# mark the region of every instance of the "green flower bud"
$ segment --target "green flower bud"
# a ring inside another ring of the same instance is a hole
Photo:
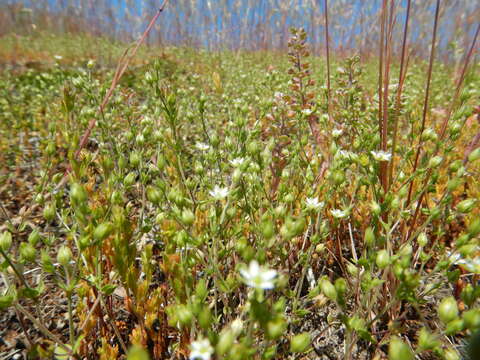
[[[368,247],[372,247],[375,243],[375,237],[373,229],[370,227],[368,227],[365,231],[364,240],[365,243]]]
[[[473,237],[475,237],[480,234],[480,218],[477,218],[473,220],[468,227],[468,231],[470,236]]]
[[[438,314],[441,321],[445,324],[449,323],[451,321],[455,320],[458,316],[459,311],[458,310],[458,306],[456,301],[454,297],[450,296],[451,297],[444,298],[441,302],[438,308]]]
[[[295,336],[291,339],[290,346],[290,351],[296,353],[300,353],[304,352],[310,347],[311,339],[310,334],[308,333],[302,333],[300,334]]]
[[[371,210],[374,215],[378,216],[381,212],[381,208],[379,204],[377,202],[373,201],[370,206],[371,206]]]
[[[247,145],[247,151],[250,155],[254,155],[258,153],[260,150],[260,146],[258,142],[254,140],[251,140]]]
[[[83,186],[77,183],[75,183],[71,185],[70,192],[70,196],[71,200],[74,205],[79,205],[84,203],[87,199],[88,198],[87,193],[83,187]]]
[[[428,240],[427,235],[423,232],[418,236],[417,240],[418,244],[422,247],[424,247],[428,244]]]
[[[204,307],[200,313],[199,312],[198,319],[197,319],[199,324],[202,329],[207,329],[210,327],[212,320],[212,316],[210,311],[208,307]]]
[[[377,253],[376,262],[377,266],[381,269],[383,269],[387,267],[390,263],[390,257],[387,250],[386,249],[382,249]]]
[[[428,167],[433,168],[435,168],[440,165],[443,160],[444,159],[440,156],[435,156],[429,160]]]
[[[136,175],[135,172],[129,172],[125,177],[123,181],[124,185],[128,187],[134,184],[136,179]]]
[[[454,335],[462,331],[464,326],[464,323],[462,319],[458,318],[449,322],[446,327],[445,332],[448,335]]]
[[[261,228],[262,235],[267,239],[271,239],[274,235],[274,225],[272,221],[267,220],[262,223]]]
[[[475,308],[464,312],[463,315],[464,324],[466,328],[471,330],[472,331],[476,330],[480,328],[480,310],[479,308]]]
[[[193,224],[195,220],[195,216],[193,212],[189,209],[184,209],[182,212],[181,220],[185,225],[189,226]]]
[[[337,292],[338,295],[342,296],[346,293],[348,285],[347,286],[347,281],[343,278],[337,278],[335,282],[335,288]]]
[[[457,210],[462,213],[468,213],[472,211],[475,206],[476,202],[476,200],[474,199],[467,199],[462,201],[457,204]]]
[[[461,160],[457,160],[453,162],[452,162],[449,167],[450,171],[455,172],[457,172],[462,166],[462,162]]]
[[[189,307],[185,305],[181,305],[177,307],[177,316],[180,323],[185,326],[189,326],[190,325],[193,318],[193,315]]]
[[[463,179],[456,177],[455,177],[450,180],[449,180],[447,184],[447,188],[449,191],[453,191],[459,187],[463,182]]]
[[[332,300],[332,301],[336,301],[337,299],[337,292],[334,285],[327,279],[325,278],[321,280],[320,285],[321,290],[325,296]]]
[[[137,152],[131,152],[130,155],[129,159],[130,163],[133,167],[138,167],[140,163],[141,159],[141,154]]]
[[[34,247],[29,243],[24,242],[20,244],[19,252],[22,259],[29,262],[33,262],[35,260],[36,256],[36,251]]]
[[[435,141],[437,138],[438,137],[434,129],[428,128],[429,129],[425,129],[421,136],[421,139],[424,140],[430,140]]]
[[[51,203],[50,203],[46,205],[43,211],[43,215],[45,219],[47,222],[51,222],[54,220],[56,212],[54,205]]]
[[[456,350],[450,348],[446,350],[444,354],[444,359],[447,360],[459,360],[461,359],[460,356]]]
[[[61,264],[61,265],[65,267],[68,266],[73,256],[71,251],[69,247],[65,246],[62,246],[59,250],[57,256],[57,262]]]
[[[111,233],[113,231],[113,227],[111,223],[102,223],[96,227],[94,231],[93,236],[95,241],[101,241],[108,237]]]
[[[267,333],[269,338],[272,339],[276,339],[283,335],[287,327],[287,323],[282,319],[277,319],[275,320],[269,321],[267,325]]]
[[[216,353],[221,356],[225,354],[231,347],[232,346],[235,339],[234,332],[229,329],[221,332],[216,348]]]
[[[412,360],[414,359],[414,355],[412,351],[408,345],[404,343],[401,339],[397,337],[393,337],[390,342],[389,347],[389,360]]]
[[[7,252],[10,248],[12,244],[12,236],[10,232],[6,231],[4,231],[0,236],[0,248],[5,252]]]
[[[479,159],[480,159],[480,147],[479,147],[474,150],[468,155],[468,160],[469,162],[473,162]]]
[[[49,156],[53,156],[55,154],[56,148],[55,143],[52,141],[50,141],[47,145],[46,150],[46,154]]]
[[[157,188],[153,186],[148,186],[146,190],[147,199],[151,202],[158,205],[161,201],[162,199],[162,195],[161,191]]]
[[[440,341],[438,341],[437,337],[429,332],[426,328],[422,328],[419,333],[418,338],[418,351],[423,352],[421,351],[433,350],[439,346],[441,345]]]

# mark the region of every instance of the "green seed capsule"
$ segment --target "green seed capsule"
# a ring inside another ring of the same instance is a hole
[[[441,321],[446,324],[456,319],[458,316],[459,311],[458,310],[458,306],[456,301],[454,297],[450,296],[451,297],[444,298],[441,302],[438,308],[438,314]]]
[[[28,242],[33,246],[35,246],[41,239],[41,237],[37,229],[34,229],[30,234],[28,238]]]
[[[376,262],[377,266],[381,269],[383,269],[387,267],[390,263],[390,257],[387,250],[383,249],[377,253]]]
[[[311,342],[311,338],[309,333],[304,333],[297,335],[292,338],[290,344],[290,351],[296,353],[301,353],[306,351],[309,347]]]
[[[195,220],[195,216],[193,212],[189,209],[184,209],[182,212],[181,220],[185,225],[189,226],[193,224]]]
[[[35,260],[36,256],[36,251],[34,247],[29,243],[24,243],[26,242],[22,243],[21,242],[19,250],[21,258],[22,258],[27,261],[31,262]]]
[[[414,355],[410,347],[397,337],[395,337],[390,341],[389,348],[389,360],[412,360],[414,359]]]
[[[480,159],[480,147],[471,152],[468,156],[468,160],[469,162],[473,162],[479,159]]]
[[[6,231],[4,231],[0,236],[0,248],[5,252],[7,252],[10,248],[12,244],[12,236],[10,232]]]
[[[474,199],[466,199],[457,204],[457,210],[462,213],[468,213],[472,211],[475,206],[476,202],[476,200]]]
[[[337,292],[334,285],[327,279],[323,279],[322,281],[321,279],[320,287],[324,295],[326,296],[333,301],[336,301],[337,299]]]
[[[78,205],[82,204],[87,200],[88,196],[86,191],[83,187],[83,186],[77,183],[75,183],[71,185],[70,193],[70,197],[74,205]]]
[[[46,205],[44,209],[43,214],[44,217],[47,222],[51,222],[54,220],[56,211],[55,210],[55,206],[54,208],[53,204],[50,203]]]
[[[61,264],[63,267],[68,266],[72,258],[72,253],[69,247],[65,246],[62,246],[58,252],[57,257],[57,262]]]
[[[93,236],[96,241],[101,241],[108,237],[111,233],[113,231],[113,227],[111,223],[102,223],[96,227],[94,231]]]
[[[151,186],[148,186],[146,190],[147,199],[153,203],[155,204],[159,204],[161,202],[162,198],[162,194],[160,190],[155,187]]]

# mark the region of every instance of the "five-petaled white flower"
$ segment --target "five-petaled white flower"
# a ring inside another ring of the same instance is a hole
[[[380,150],[381,151],[371,151],[371,153],[375,160],[380,161],[390,161],[392,156],[392,154],[391,153]]]
[[[340,136],[343,132],[343,130],[341,129],[333,129],[332,132],[333,137],[336,138]]]
[[[348,210],[344,210],[334,209],[330,211],[333,217],[341,219],[339,218],[342,218],[347,217],[349,214]]]
[[[306,198],[305,203],[307,209],[310,210],[318,210],[324,206],[324,202],[320,202],[317,197],[313,197],[315,198]]]
[[[310,109],[306,108],[308,109],[304,109],[301,111],[303,115],[308,116],[309,116],[314,112],[312,111],[314,110]]]
[[[241,158],[236,158],[230,161],[231,165],[235,167],[239,167],[240,166],[245,162],[245,158],[239,157]]]
[[[202,151],[205,151],[209,149],[210,147],[209,145],[201,142],[197,142],[195,145],[196,148]]]
[[[274,280],[277,275],[277,271],[260,266],[257,261],[253,260],[250,263],[248,268],[240,269],[240,272],[246,285],[258,289],[265,289],[265,290],[274,288]]]
[[[478,256],[477,256],[473,258],[464,258],[460,253],[456,252],[457,253],[448,253],[449,261],[450,259],[451,264],[453,264],[461,266],[465,269],[472,273],[476,274],[480,274],[480,257]]]
[[[227,187],[224,187],[222,188],[217,185],[215,185],[214,189],[209,192],[210,195],[216,200],[221,200],[227,197],[229,193],[229,191]]]
[[[195,341],[191,343],[191,350],[189,358],[191,360],[209,360],[214,351],[208,339],[201,339]]]

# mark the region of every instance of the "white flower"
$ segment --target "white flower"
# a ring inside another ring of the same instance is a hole
[[[332,216],[339,219],[342,218],[347,217],[349,214],[348,210],[344,210],[335,209],[331,210],[331,212]]]
[[[300,112],[302,112],[302,114],[306,116],[310,116],[313,112],[313,110],[311,109],[304,109]]]
[[[318,210],[323,207],[324,203],[319,201],[317,197],[313,197],[315,198],[306,198],[305,203],[307,209],[310,210]]]
[[[350,151],[344,150],[338,150],[335,156],[341,159],[352,160],[352,161],[357,159],[358,158],[357,154],[354,153]]]
[[[448,254],[449,259],[451,263],[451,264],[460,265],[471,273],[480,274],[480,257],[478,256],[472,259],[470,258],[463,258],[461,254],[457,252],[458,253],[452,253]]]
[[[205,151],[209,149],[210,147],[209,145],[201,142],[197,142],[195,145],[196,148],[200,150]]]
[[[258,289],[274,289],[274,279],[277,275],[277,272],[274,270],[259,266],[257,261],[254,260],[250,262],[248,269],[241,269],[240,272],[243,278],[245,283],[249,286]]]
[[[189,358],[191,360],[209,360],[214,351],[208,339],[201,339],[195,341],[191,343],[191,350]]]
[[[63,59],[64,58],[60,55],[54,55],[54,58],[58,61]]]
[[[392,156],[392,154],[388,152],[382,151],[371,151],[371,153],[375,160],[380,161],[390,161]]]
[[[236,158],[230,161],[230,164],[235,167],[239,167],[245,162],[245,158],[243,158],[239,157],[241,158]]]
[[[343,130],[341,129],[333,129],[332,134],[334,138],[336,138],[340,136],[343,132]]]
[[[227,197],[229,193],[229,191],[227,187],[222,188],[217,185],[215,185],[214,189],[209,192],[210,195],[216,200],[221,200]]]
[[[232,322],[230,325],[232,332],[237,336],[242,332],[243,328],[243,321],[239,318],[238,318],[233,321]]]

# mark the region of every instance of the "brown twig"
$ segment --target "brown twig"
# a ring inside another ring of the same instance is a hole
[[[411,4],[411,0],[408,0],[407,4],[406,17],[404,27],[402,45],[401,58],[399,74],[399,82],[396,97],[394,112],[394,123],[393,127],[392,144],[392,156],[390,164],[389,175],[389,181],[390,187],[393,180],[393,170],[395,162],[395,156],[397,140],[398,132],[398,123],[400,108],[401,98],[403,87],[404,82],[406,74],[406,69],[408,64],[405,63],[406,51],[406,47],[410,14]]]

